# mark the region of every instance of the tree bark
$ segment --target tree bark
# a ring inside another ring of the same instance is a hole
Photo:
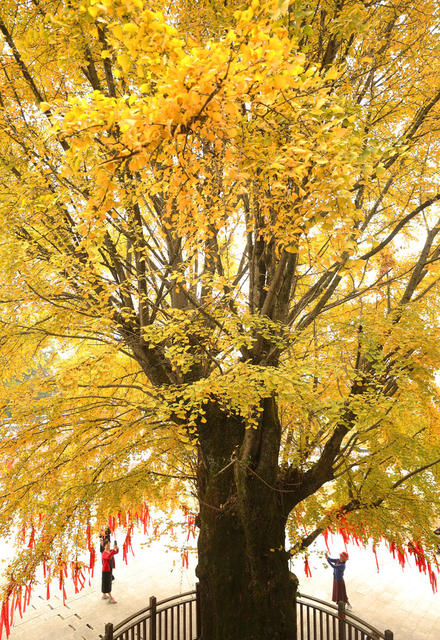
[[[240,419],[225,415],[211,407],[207,414],[208,419],[205,428],[199,431],[200,453],[198,475],[198,486],[200,507],[197,574],[200,584],[202,640],[296,640],[295,586],[288,568],[288,554],[285,549],[285,528],[286,520],[279,493],[235,455],[245,435]],[[278,469],[272,469],[274,477]]]

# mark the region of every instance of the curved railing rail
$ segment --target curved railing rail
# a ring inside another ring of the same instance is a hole
[[[154,596],[150,598],[149,606],[115,625],[111,623],[106,624],[104,635],[99,636],[104,640],[197,640],[201,633],[198,589],[167,598],[158,602]],[[337,606],[308,595],[302,594],[297,596],[297,640],[393,640],[393,633],[388,630],[382,632],[345,609],[344,603],[340,602]]]

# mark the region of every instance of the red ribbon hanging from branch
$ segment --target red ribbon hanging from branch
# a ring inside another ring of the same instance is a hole
[[[195,519],[195,515],[189,512],[188,512],[186,518],[187,516],[187,525],[188,529],[187,538],[187,542],[189,541],[191,534],[193,538],[196,538]]]
[[[18,596],[16,606],[18,606],[20,618],[22,617],[22,587],[20,586],[18,590]]]
[[[304,561],[304,570],[306,577],[312,577],[312,574],[308,560],[307,556]]]
[[[92,578],[94,575],[94,569],[95,565],[96,553],[94,548],[92,548],[90,549],[89,568]]]
[[[123,544],[123,560],[127,565],[127,555],[129,550],[131,551],[134,556],[134,553],[131,542],[131,537],[133,526],[131,523],[127,531],[126,537]]]
[[[378,573],[380,571],[379,566],[377,554],[376,545],[377,544],[373,543],[373,547],[372,547],[376,562],[377,570]]]
[[[31,595],[32,588],[32,584],[30,583],[26,586],[25,591],[25,597],[26,607],[29,606]]]
[[[0,640],[1,640],[2,632],[4,626],[6,632],[6,636],[9,637],[10,632],[9,615],[9,602],[7,597],[6,600],[2,603],[0,623]]]
[[[405,566],[406,562],[406,554],[404,550],[400,546],[398,547],[397,548],[397,553],[398,561],[403,570]]]
[[[15,606],[16,594],[17,593],[13,593],[10,607],[9,620],[9,624],[11,628],[13,624]]]
[[[28,545],[28,548],[32,549],[35,545],[35,530],[33,525],[32,524],[31,530],[31,534]]]
[[[116,528],[116,518],[113,516],[109,516],[108,522],[108,526],[113,534]]]

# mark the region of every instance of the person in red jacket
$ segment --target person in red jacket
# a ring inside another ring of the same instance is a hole
[[[104,534],[101,533],[99,536],[100,542],[100,553],[102,554],[105,548],[106,543],[109,542],[111,543],[111,533],[110,528],[107,527]],[[113,571],[115,568],[115,561],[114,556],[111,561],[112,579],[113,580],[115,579]]]
[[[108,599],[110,605],[117,602],[112,596],[111,594],[112,586],[112,568],[113,556],[117,554],[119,551],[115,541],[113,550],[110,547],[110,543],[108,540],[105,545],[104,551],[102,553],[102,583],[101,587],[103,599]]]

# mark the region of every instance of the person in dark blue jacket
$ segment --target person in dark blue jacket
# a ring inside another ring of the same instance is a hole
[[[348,555],[346,552],[342,552],[338,558],[330,558],[326,553],[326,558],[328,562],[332,567],[334,576],[333,585],[332,600],[335,602],[343,601],[346,605],[348,609],[351,609],[352,607],[348,600],[344,578],[343,578],[347,560],[348,560]]]

